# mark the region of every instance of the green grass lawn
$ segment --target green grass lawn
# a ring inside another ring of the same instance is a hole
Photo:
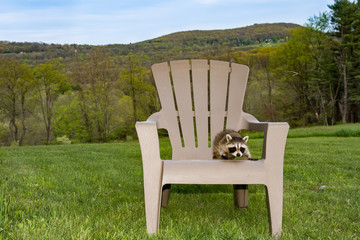
[[[0,147],[0,239],[237,239],[270,239],[264,187],[260,185],[250,185],[249,209],[234,209],[233,204],[232,186],[216,185],[174,185],[168,207],[161,209],[160,234],[156,237],[146,235],[143,192],[141,154],[137,141],[124,143],[60,145],[50,146]],[[291,130],[290,134],[302,134],[288,139],[285,156],[284,175],[283,239],[360,239],[360,137],[318,136],[313,128],[307,129]],[[261,157],[262,139],[249,139],[251,152],[254,157]],[[162,156],[170,156],[170,147],[168,141],[164,138],[161,151]]]

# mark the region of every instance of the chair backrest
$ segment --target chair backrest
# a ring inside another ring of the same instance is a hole
[[[238,130],[241,117],[244,97],[248,77],[249,69],[247,66],[239,64],[212,60],[176,60],[152,65],[152,69],[162,108],[161,112],[162,120],[168,132],[172,147],[173,153],[173,159],[211,159],[211,147],[212,141],[216,134],[225,129],[231,129]]]

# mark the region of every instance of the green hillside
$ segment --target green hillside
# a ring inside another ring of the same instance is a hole
[[[232,46],[236,46],[243,45],[253,44],[257,42],[262,42],[268,40],[276,41],[285,37],[288,33],[289,29],[296,27],[299,27],[299,25],[290,23],[275,23],[273,24],[255,24],[250,26],[239,28],[230,29],[222,30],[199,30],[179,32],[167,35],[148,41],[149,42],[177,42],[181,43],[190,42],[195,42],[203,45],[215,43],[226,42]]]
[[[153,39],[131,44],[114,44],[101,46],[110,51],[113,56],[123,56],[127,55],[131,52],[135,54],[147,55],[153,61],[183,58],[188,58],[220,55],[227,51],[234,49],[246,50],[251,46],[265,42],[278,42],[286,37],[291,29],[299,26],[299,25],[288,23],[276,23],[272,24],[257,24],[250,26],[239,28],[220,30],[209,30],[205,31],[199,30],[178,32],[163,36]],[[61,57],[70,61],[82,55],[89,53],[93,49],[99,46],[71,44],[49,44],[36,42],[32,43],[26,42],[24,43],[0,41],[0,55],[7,57],[10,56],[15,58],[32,60],[36,62],[42,62],[54,58]]]

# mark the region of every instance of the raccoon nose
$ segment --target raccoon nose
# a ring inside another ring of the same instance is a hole
[[[237,153],[237,157],[240,157],[241,156],[240,153]]]

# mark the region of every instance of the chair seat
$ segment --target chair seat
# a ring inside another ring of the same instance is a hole
[[[163,185],[168,184],[237,184],[240,182],[243,184],[266,184],[266,170],[264,160],[253,161],[245,160],[163,160]]]

